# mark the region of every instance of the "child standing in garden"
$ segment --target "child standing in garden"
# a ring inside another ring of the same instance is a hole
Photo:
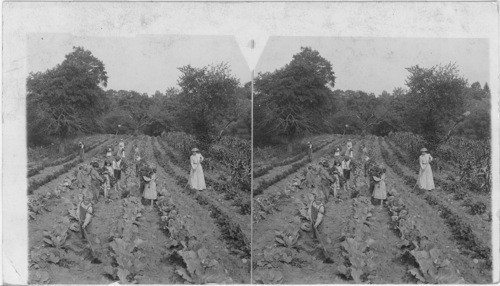
[[[97,202],[99,198],[101,185],[104,181],[104,179],[100,176],[98,171],[99,165],[98,163],[94,161],[91,164],[92,167],[89,176],[90,174],[91,184],[91,191],[93,195],[93,198],[94,202]]]
[[[338,193],[340,189],[340,175],[338,170],[334,165],[333,172],[333,177],[334,181],[333,186],[334,198],[336,198],[338,197]]]
[[[119,150],[117,155],[123,157],[124,159],[125,155],[125,145],[123,139],[120,139],[119,146]]]
[[[344,180],[343,168],[342,170],[341,162],[339,160],[335,160],[334,165],[334,167],[338,175],[339,188],[342,187],[346,188],[345,187]]]
[[[374,184],[373,198],[376,199],[380,200],[380,208],[384,207],[383,206],[383,201],[386,199],[387,195],[387,190],[385,181],[386,175],[386,169],[382,166],[384,165],[379,165],[378,168],[379,169],[378,174],[377,174],[373,176]]]
[[[115,161],[113,161],[113,170],[115,181],[115,190],[116,192],[121,191],[119,184],[121,178],[122,168],[123,161],[121,156],[117,155],[115,158]]]
[[[76,177],[77,187],[81,189],[85,188],[86,186],[86,180],[85,176],[84,169],[83,165],[80,165],[78,168]]]
[[[348,139],[347,143],[345,156],[347,156],[352,157],[353,155],[353,147],[351,139]]]
[[[313,148],[311,142],[309,142],[311,141],[307,142],[308,148],[308,156],[309,162],[312,162],[312,154]]]
[[[151,172],[149,176],[144,176],[143,178],[146,183],[145,186],[144,193],[143,197],[148,200],[151,200],[151,204],[150,207],[152,210],[153,206],[153,203],[157,198],[156,173],[157,170],[155,165],[151,165]]]
[[[113,169],[110,161],[106,160],[104,164],[103,170],[103,174],[105,179],[104,184],[104,196],[107,202],[108,202],[109,198],[109,191],[114,185],[112,181],[114,176]]]
[[[84,155],[85,147],[83,143],[81,142],[79,142],[79,155],[81,160],[83,161],[84,159]]]
[[[92,193],[88,191],[84,191],[82,200],[79,203],[77,207],[77,216],[79,220],[79,224],[81,232],[82,238],[87,239],[86,234],[88,230],[88,227],[92,219],[93,215]]]
[[[141,158],[138,146],[136,145],[135,144],[134,151],[134,157],[136,169],[136,175],[139,179],[140,178],[139,171],[141,162]]]
[[[342,159],[343,161],[343,156],[341,154],[341,150],[340,148],[336,148],[336,150],[333,157],[334,162],[334,166],[336,166],[335,162],[339,163],[340,166]]]
[[[314,237],[317,238],[317,234],[319,231],[319,229],[325,213],[325,209],[324,204],[321,198],[321,196],[314,192],[310,195],[311,202],[308,209],[308,215],[310,219]]]
[[[343,175],[345,182],[346,187],[350,187],[348,185],[349,183],[351,171],[351,159],[350,157],[346,155],[344,158],[344,159],[341,164]]]
[[[320,189],[324,196],[324,201],[327,202],[329,197],[331,185],[335,180],[328,174],[327,169],[329,168],[328,164],[325,159],[324,159],[319,162],[317,177],[318,175],[318,181],[319,181],[316,187]]]

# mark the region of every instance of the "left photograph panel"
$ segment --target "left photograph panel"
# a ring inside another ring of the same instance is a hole
[[[28,165],[28,221],[29,284],[105,284],[114,283],[163,284],[250,283],[251,173],[251,73],[234,38],[230,36],[191,36],[81,37],[68,34],[31,34],[28,38],[26,86]]]

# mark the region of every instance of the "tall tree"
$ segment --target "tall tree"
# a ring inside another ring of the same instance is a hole
[[[483,89],[483,90],[486,94],[488,99],[490,96],[490,90],[489,86],[487,82],[485,82]]]
[[[380,98],[376,98],[374,94],[368,94],[364,92],[360,91],[354,92],[350,91],[351,95],[347,100],[347,106],[350,113],[359,121],[359,125],[361,128],[361,134],[366,134],[374,126],[382,122],[382,119],[386,110],[382,108],[382,102]]]
[[[284,136],[289,144],[289,151],[291,151],[291,143],[298,134],[317,131],[317,127],[326,126],[323,118],[329,98],[332,94],[331,90],[335,84],[335,76],[331,64],[316,51],[308,47],[302,47],[300,52],[293,56],[292,62],[273,72],[260,73],[255,80],[256,93],[255,98],[256,102],[255,106],[259,109],[258,114],[265,115],[256,121],[259,130],[268,134]]]
[[[414,66],[406,69],[410,72],[406,82],[409,89],[407,96],[407,122],[412,128],[415,133],[423,134],[430,143],[437,143],[443,137],[450,124],[459,118],[464,111],[464,93],[467,86],[467,82],[463,77],[459,75],[459,69],[453,64],[449,64],[444,66],[439,65],[429,68],[423,68],[418,66]]]
[[[28,125],[39,127],[41,132],[47,135],[65,138],[78,132],[90,132],[100,125],[96,121],[97,116],[104,111],[103,99],[104,95],[103,87],[106,87],[108,78],[104,65],[100,60],[93,56],[91,52],[81,47],[74,47],[72,52],[66,56],[63,62],[55,67],[44,72],[30,73],[27,79],[27,92],[28,104],[39,104],[44,109],[28,106],[28,112],[37,112],[37,115],[28,114]],[[30,120],[36,118],[44,118],[44,124]]]
[[[189,65],[179,68],[181,75],[178,81],[181,91],[178,96],[177,116],[185,130],[189,133],[194,134],[204,143],[209,144],[211,140],[211,135],[217,135],[220,131],[220,127],[224,125],[228,118],[228,114],[235,108],[237,101],[235,94],[240,81],[232,75],[228,64],[222,63],[217,65],[212,65],[200,68],[196,68]]]

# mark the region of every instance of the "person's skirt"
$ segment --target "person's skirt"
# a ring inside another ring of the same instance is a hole
[[[381,181],[383,182],[376,183],[374,189],[373,194],[373,198],[385,200],[387,197],[387,192],[385,182]]]
[[[420,170],[419,174],[419,178],[418,183],[420,188],[426,190],[433,190],[435,187],[433,178],[433,174],[430,166],[427,166],[423,172]]]
[[[144,192],[144,198],[147,199],[152,200],[156,200],[157,198],[156,183],[154,182],[148,182],[150,183],[146,184]]]
[[[189,180],[189,184],[191,188],[198,190],[202,190],[206,189],[206,187],[203,170],[201,165],[199,165],[196,169],[196,170],[191,169]]]

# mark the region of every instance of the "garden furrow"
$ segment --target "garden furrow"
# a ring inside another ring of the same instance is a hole
[[[156,139],[152,140],[152,146],[155,153],[155,160],[161,168],[159,172],[159,177],[161,177],[160,183],[158,187],[162,194],[173,199],[180,213],[188,218],[186,225],[188,231],[197,237],[206,247],[209,250],[219,257],[219,262],[228,270],[231,277],[236,281],[240,281],[240,283],[248,283],[249,273],[249,259],[243,260],[232,254],[228,246],[232,246],[230,242],[226,241],[223,231],[218,224],[217,218],[213,218],[214,214],[212,210],[204,207],[199,204],[197,196],[187,193],[185,186],[185,182],[180,182],[175,171],[176,167],[168,160],[165,152]],[[220,243],[221,239],[227,243],[227,246]]]
[[[430,205],[425,198],[420,197],[416,192],[412,192],[411,189],[415,182],[415,180],[409,183],[407,179],[401,177],[397,171],[397,165],[393,164],[388,157],[385,150],[379,141],[380,139],[374,140],[374,150],[378,158],[382,158],[387,167],[387,177],[386,182],[389,189],[395,188],[408,208],[409,212],[415,215],[416,224],[423,234],[427,236],[431,242],[447,256],[455,267],[460,270],[461,274],[466,281],[470,283],[486,283],[485,274],[482,269],[487,262],[485,261],[479,264],[473,263],[472,259],[464,257],[461,253],[461,247],[454,238],[453,230],[448,227],[448,221],[441,217],[442,211]]]
[[[212,206],[215,208],[231,221],[236,223],[245,237],[246,244],[250,245],[250,225],[251,217],[249,216],[251,203],[250,198],[250,194],[246,194],[242,192],[234,192],[233,188],[220,190],[218,192],[214,189],[220,182],[206,175],[205,178],[207,185],[207,189],[197,193],[202,197],[202,203],[208,202]],[[186,163],[184,168],[178,165],[179,161],[172,158],[173,154],[172,148],[164,141],[156,140],[157,144],[163,148],[169,159],[169,163],[173,170],[175,175],[179,177],[179,180],[186,180],[183,184],[185,189],[187,186],[187,179],[189,176],[189,161]],[[243,216],[242,211],[243,203],[248,209]],[[240,206],[236,205],[237,201],[241,201]],[[232,195],[230,199],[226,199],[228,195]]]

